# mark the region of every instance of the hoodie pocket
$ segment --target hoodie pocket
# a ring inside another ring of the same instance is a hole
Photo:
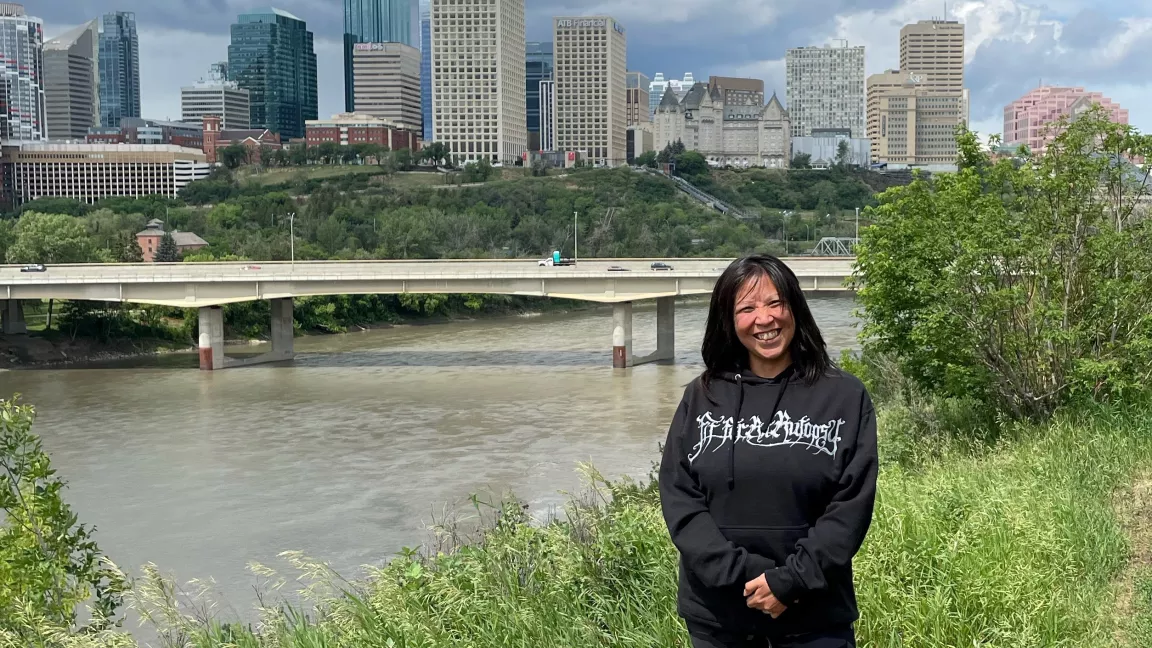
[[[720,526],[719,528],[724,537],[737,546],[774,561],[777,565],[781,565],[790,554],[794,553],[796,542],[806,536],[810,527],[806,525],[784,526]]]

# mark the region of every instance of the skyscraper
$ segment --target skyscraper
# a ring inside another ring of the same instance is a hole
[[[649,106],[650,118],[654,117],[656,110],[659,105],[664,93],[668,86],[668,84],[662,72],[657,72],[650,83],[649,88]]]
[[[48,138],[53,139],[84,140],[90,128],[100,125],[98,78],[99,37],[97,21],[92,20],[44,44],[44,83]]]
[[[418,48],[420,44],[420,13],[418,0],[344,0],[344,51],[345,107],[347,112],[352,112],[354,105],[354,89],[353,58],[354,46],[359,43],[371,43],[394,42]]]
[[[122,117],[141,117],[141,107],[139,61],[139,47],[134,12],[116,12],[103,15],[99,38],[99,100],[101,125],[109,127],[118,127]]]
[[[433,139],[446,145],[452,157],[462,163],[484,158],[494,163],[512,163],[521,159],[527,149],[525,87],[525,0],[431,0],[431,12]]]
[[[38,141],[46,138],[46,120],[43,72],[43,24],[41,19],[27,16],[22,5],[10,3],[0,3],[0,55],[3,59],[0,71],[0,141],[6,144],[12,141]]]
[[[891,165],[936,165],[950,168],[956,164],[957,148],[954,133],[958,124],[968,120],[968,92],[963,86],[964,44],[964,25],[958,21],[928,20],[904,26],[900,33],[900,68],[869,76],[867,82],[867,126],[873,162],[885,162]]]
[[[629,71],[627,75],[626,89],[627,115],[627,125],[632,126],[651,123],[652,119],[649,94],[650,82],[647,76],[641,72]]]
[[[554,58],[552,42],[527,42],[526,47],[526,121],[528,136],[528,146],[530,150],[541,150],[540,143],[540,126],[541,104],[540,81],[553,79]]]
[[[306,121],[318,118],[317,65],[313,45],[313,34],[308,30],[305,22],[287,12],[273,8],[240,15],[238,22],[231,27],[231,43],[228,50],[228,77],[250,93],[252,128],[267,128],[280,135],[282,139],[304,137]]]
[[[386,43],[359,43],[355,45],[354,58],[355,82],[354,113],[371,116],[385,120],[402,129],[422,133],[421,87],[420,82],[420,52],[415,48],[401,43],[390,42]]]
[[[201,125],[205,116],[215,116],[220,118],[222,128],[228,130],[250,129],[251,112],[249,91],[241,88],[233,81],[227,81],[227,63],[216,63],[211,66],[207,79],[201,79],[196,85],[181,87],[181,98],[182,122]]]
[[[786,53],[786,101],[791,123],[793,137],[811,137],[813,129],[848,131],[851,138],[863,138],[865,134],[865,48],[861,46],[848,46],[847,41],[841,41],[834,46],[789,48]]]
[[[927,75],[929,85],[934,89],[950,89],[959,92],[964,86],[964,49],[965,29],[962,23],[952,20],[927,20],[904,26],[900,33],[900,71],[906,73],[916,73]]]
[[[554,19],[557,148],[563,151],[581,151],[592,164],[614,166],[626,163],[626,37],[624,27],[607,15],[587,17],[560,17]]]
[[[432,53],[431,40],[431,13],[429,5],[423,4],[421,11],[421,103],[423,119],[423,142],[428,143],[432,142],[433,127],[432,122],[432,72],[431,57]]]

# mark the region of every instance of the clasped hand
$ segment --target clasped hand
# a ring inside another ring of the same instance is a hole
[[[744,591],[747,606],[759,610],[776,618],[786,610],[786,606],[779,601],[771,591],[764,575],[762,574],[755,579],[745,584]]]

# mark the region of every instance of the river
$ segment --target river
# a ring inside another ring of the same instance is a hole
[[[699,347],[707,309],[699,302],[677,306],[676,365],[647,365],[624,371],[611,370],[611,312],[602,310],[575,314],[490,319],[297,339],[294,363],[200,373],[195,353],[137,359],[73,368],[0,372],[0,396],[18,392],[39,410],[36,428],[58,471],[70,484],[65,496],[84,522],[96,525],[100,548],[125,569],[151,561],[181,581],[212,578],[223,616],[251,618],[256,579],[246,569],[250,560],[278,566],[277,553],[295,549],[326,562],[346,576],[358,576],[361,564],[381,564],[402,547],[419,545],[430,537],[424,527],[447,508],[466,504],[469,494],[513,492],[544,515],[582,485],[575,465],[587,460],[607,476],[647,476],[685,384],[701,370]],[[856,346],[852,299],[814,296],[810,304],[833,353]],[[655,310],[637,307],[634,323],[634,352],[647,354],[655,345]]]

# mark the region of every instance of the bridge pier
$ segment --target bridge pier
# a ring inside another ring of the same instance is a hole
[[[224,355],[224,333],[222,308],[217,306],[199,308],[199,341],[200,369],[208,371],[290,360],[294,358],[294,328],[293,301],[290,297],[270,300],[271,312],[271,351],[252,358],[229,358]]]
[[[27,328],[21,300],[15,299],[10,299],[6,300],[0,300],[0,331],[5,335],[27,334]]]
[[[632,302],[615,303],[613,310],[613,368],[625,368],[654,362],[667,363],[675,362],[675,297],[662,297],[657,299],[657,349],[646,356],[634,357],[632,346]]]

